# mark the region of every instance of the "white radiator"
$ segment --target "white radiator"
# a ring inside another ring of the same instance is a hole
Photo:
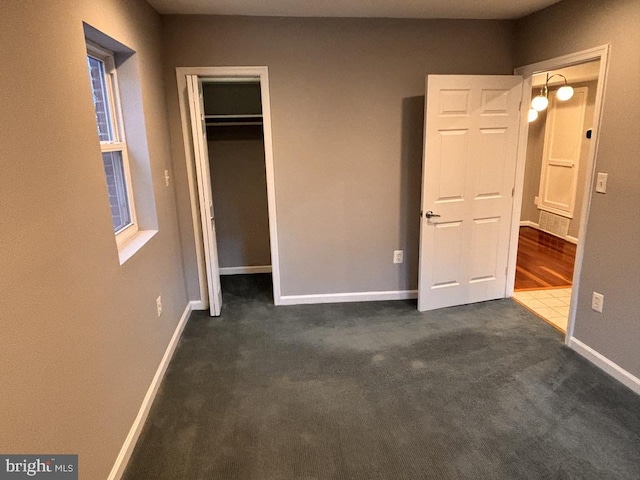
[[[539,225],[539,229],[562,238],[566,238],[568,234],[569,222],[568,218],[542,210],[540,212]]]

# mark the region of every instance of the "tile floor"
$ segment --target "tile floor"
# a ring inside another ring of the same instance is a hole
[[[514,292],[513,298],[563,332],[566,332],[568,319],[570,301],[571,297],[571,288],[559,288],[561,289],[531,290],[518,291]]]

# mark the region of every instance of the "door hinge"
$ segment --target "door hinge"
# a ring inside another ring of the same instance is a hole
[[[522,101],[520,101],[518,110],[521,111]]]
[[[512,197],[514,197],[515,191],[515,187],[513,187],[512,190]]]

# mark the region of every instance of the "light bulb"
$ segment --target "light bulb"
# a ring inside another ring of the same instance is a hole
[[[532,108],[528,111],[528,121],[529,123],[535,121],[538,117],[538,112],[536,109]]]
[[[532,101],[531,106],[536,110],[539,112],[544,110],[546,109],[548,105],[548,101],[547,97],[542,95],[537,95]]]
[[[556,93],[557,98],[562,101],[564,101],[568,100],[572,97],[574,93],[574,89],[570,86],[569,85],[565,85],[560,88]]]

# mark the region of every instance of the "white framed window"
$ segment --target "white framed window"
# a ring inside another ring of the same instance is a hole
[[[124,131],[117,78],[117,73],[113,53],[91,42],[87,42],[87,62],[96,117],[97,129],[102,155],[103,165],[106,179],[113,226],[116,242],[120,246],[135,235],[139,230],[135,210],[130,167]]]

